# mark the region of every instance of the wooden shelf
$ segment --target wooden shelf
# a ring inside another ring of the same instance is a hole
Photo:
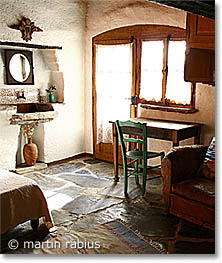
[[[0,41],[0,45],[2,46],[6,46],[21,47],[25,48],[40,49],[60,49],[61,51],[62,47],[60,46],[50,46],[46,45],[32,44],[26,43],[14,42],[4,41]]]

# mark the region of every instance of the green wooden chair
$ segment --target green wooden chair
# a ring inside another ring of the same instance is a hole
[[[123,160],[124,176],[124,191],[125,197],[128,197],[127,189],[128,187],[128,177],[131,175],[135,175],[136,184],[139,184],[139,177],[141,174],[143,179],[142,188],[142,196],[144,196],[146,188],[146,181],[149,180],[161,177],[162,176],[157,176],[147,179],[147,169],[156,169],[160,170],[160,165],[154,166],[147,166],[147,160],[152,158],[161,157],[161,162],[164,157],[164,152],[151,152],[147,151],[147,129],[146,124],[138,123],[131,121],[121,121],[117,120],[115,123],[120,142]],[[134,167],[133,171],[130,171],[129,166],[132,166],[134,163]],[[139,168],[142,168],[142,174],[138,173]],[[134,160],[127,163],[127,158]],[[134,144],[134,148],[132,151],[131,148]],[[139,160],[141,160],[142,164],[139,164]],[[128,148],[126,148],[126,144],[128,144]],[[129,136],[123,136],[125,135],[131,135]]]

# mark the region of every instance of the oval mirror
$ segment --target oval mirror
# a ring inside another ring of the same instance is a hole
[[[30,73],[30,64],[27,58],[22,54],[18,53],[18,54],[13,55],[10,60],[9,65],[9,69],[12,76],[16,81],[23,82],[27,79]]]
[[[34,84],[33,63],[32,51],[23,50],[19,50],[7,49],[6,51],[5,49],[6,80],[6,84],[21,85],[23,85]]]

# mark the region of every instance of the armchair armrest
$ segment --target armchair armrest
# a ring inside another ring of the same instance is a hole
[[[172,186],[174,184],[180,182],[184,180],[193,178],[196,174],[205,156],[206,152],[208,148],[207,146],[199,145],[194,145],[190,146],[184,146],[174,147],[171,151],[167,153],[162,162],[161,167],[161,173],[164,178],[163,191],[163,200],[167,208],[169,208],[169,196],[171,192]]]

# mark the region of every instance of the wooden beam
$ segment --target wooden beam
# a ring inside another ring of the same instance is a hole
[[[148,1],[157,3],[172,7],[185,11],[195,14],[213,19],[215,19],[215,0],[171,0],[148,0]]]

